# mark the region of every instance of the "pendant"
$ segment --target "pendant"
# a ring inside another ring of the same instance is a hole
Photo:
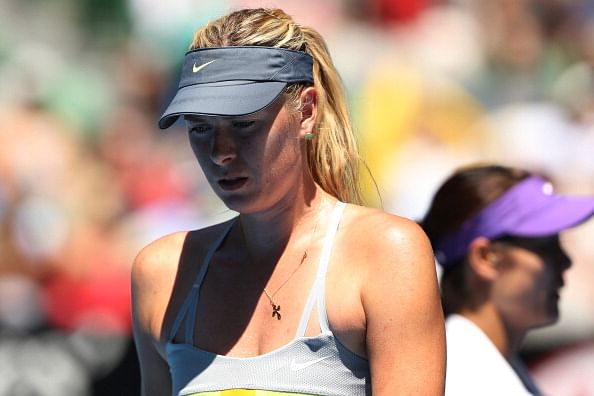
[[[278,305],[271,303],[273,309],[272,316],[273,317],[277,316],[277,320],[281,320],[281,315],[279,311],[280,311],[281,307],[282,306]]]

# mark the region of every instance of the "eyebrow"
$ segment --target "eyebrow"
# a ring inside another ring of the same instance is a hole
[[[203,122],[207,121],[209,117],[205,116],[197,115],[186,115],[185,114],[184,119],[187,122],[194,123]]]
[[[220,119],[232,121],[254,121],[258,120],[262,118],[260,115],[260,118],[256,112],[251,114],[238,116],[219,116],[197,115],[185,115],[183,119],[187,122],[193,123],[208,122],[214,119]]]

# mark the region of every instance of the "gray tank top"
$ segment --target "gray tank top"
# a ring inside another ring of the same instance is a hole
[[[295,338],[286,345],[262,355],[246,358],[230,357],[209,352],[193,346],[195,315],[201,285],[212,257],[230,230],[233,222],[211,247],[204,260],[194,285],[183,304],[174,322],[169,340],[166,345],[166,354],[171,373],[173,395],[228,396],[320,395],[337,396],[354,396],[371,395],[371,381],[368,360],[349,350],[336,339],[329,327],[324,300],[325,278],[335,236],[345,204],[337,201],[325,236],[317,275],[303,311]],[[322,333],[311,338],[304,336],[314,304],[317,304],[318,318]],[[184,318],[186,318],[185,339],[188,343],[175,343],[171,341],[177,333]]]

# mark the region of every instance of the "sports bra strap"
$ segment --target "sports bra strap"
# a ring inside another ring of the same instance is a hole
[[[185,342],[193,345],[194,324],[198,298],[201,285],[205,276],[210,262],[214,254],[227,236],[235,223],[237,218],[233,218],[229,223],[222,234],[211,244],[208,251],[203,260],[199,271],[190,291],[182,305],[176,317],[171,330],[169,341],[173,340],[179,329],[181,322],[186,315],[187,314],[185,330]]]
[[[317,272],[316,278],[301,316],[296,334],[296,338],[304,336],[314,305],[317,300],[318,319],[322,332],[326,333],[330,331],[325,306],[325,279],[335,237],[346,203],[337,201],[332,213],[325,236]],[[173,340],[179,330],[182,320],[186,318],[184,343],[194,344],[195,317],[200,289],[207,272],[210,261],[231,230],[237,219],[235,217],[227,226],[224,231],[210,246],[208,251],[203,260],[199,271],[190,291],[186,297],[173,323],[170,334],[169,341]]]
[[[314,303],[317,299],[318,319],[322,332],[326,333],[330,332],[325,306],[325,283],[327,268],[329,263],[335,236],[339,226],[343,211],[346,205],[344,202],[337,201],[332,213],[331,218],[326,233],[323,245],[315,281],[310,293],[300,320],[299,326],[296,333],[296,338],[303,337],[305,333],[312,311]]]

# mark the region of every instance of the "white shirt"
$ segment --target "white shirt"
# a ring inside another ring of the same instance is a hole
[[[525,368],[518,365],[515,370],[477,325],[460,315],[452,314],[446,319],[447,360],[446,383],[445,396],[529,396],[539,393],[529,377]],[[518,371],[529,385],[534,388],[532,393],[527,389],[519,375]]]

